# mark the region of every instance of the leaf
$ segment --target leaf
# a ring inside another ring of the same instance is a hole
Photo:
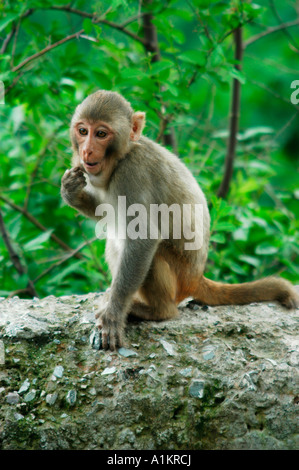
[[[61,85],[66,85],[72,87],[76,87],[76,82],[74,80],[67,77],[63,77],[60,82]]]
[[[248,239],[249,234],[249,230],[248,228],[240,227],[238,229],[234,231],[233,235],[233,239],[237,241],[247,241]]]
[[[236,229],[236,225],[232,223],[228,222],[217,222],[215,227],[215,231],[232,231]]]
[[[224,60],[224,56],[222,47],[218,45],[217,45],[211,54],[210,59],[210,63],[212,67],[216,67],[220,65]]]
[[[93,24],[91,19],[89,18],[85,18],[83,22],[83,28],[86,34],[90,34],[92,32],[93,28]]]
[[[255,191],[260,187],[260,183],[255,179],[249,179],[248,181],[244,182],[243,181],[241,186],[239,186],[238,190],[240,194],[244,194],[249,193]]]
[[[270,127],[262,126],[257,126],[259,127],[255,127],[249,128],[241,134],[239,134],[238,140],[243,141],[247,140],[260,135],[270,134],[274,133],[274,129]]]
[[[189,50],[179,55],[179,59],[180,59],[185,62],[195,65],[201,66],[201,67],[205,66],[206,62],[206,55],[203,53],[197,50]]]
[[[32,251],[42,249],[43,247],[42,245],[50,238],[51,234],[53,231],[53,229],[51,229],[41,234],[35,238],[26,243],[23,247],[24,251],[29,252],[27,251]]]
[[[235,68],[234,68],[229,71],[229,75],[240,82],[242,84],[244,84],[246,81],[246,79],[243,73]]]
[[[180,91],[179,87],[178,87],[171,83],[168,83],[167,86],[167,88],[172,95],[176,97],[178,97],[180,93]]]
[[[264,242],[262,243],[256,247],[255,252],[256,254],[261,255],[270,255],[274,254],[278,252],[278,248],[266,242]]]
[[[121,77],[125,78],[134,79],[140,79],[145,78],[148,76],[137,68],[124,68],[121,72]]]
[[[173,62],[169,60],[162,60],[157,62],[156,62],[152,65],[151,72],[152,75],[156,75],[165,70],[167,70],[173,67]]]
[[[79,267],[83,262],[83,260],[80,260],[76,262],[71,264],[71,265],[61,270],[56,276],[52,277],[49,283],[54,284],[60,284],[64,277],[66,277],[69,273],[73,273],[76,272]]]
[[[241,266],[240,265],[233,262],[231,262],[229,266],[232,271],[238,274],[243,275],[247,275],[247,271]]]
[[[249,264],[257,268],[258,267],[261,265],[261,260],[259,258],[251,256],[245,255],[241,255],[240,257],[239,255],[239,260],[244,261],[244,262]]]
[[[211,242],[213,242],[223,244],[226,242],[226,238],[225,238],[224,234],[220,233],[217,233],[213,234],[210,238]]]
[[[11,113],[11,118],[15,127],[13,129],[15,133],[17,131],[24,120],[25,118],[25,105],[21,104],[21,105],[14,107]]]
[[[0,21],[0,32],[4,29],[12,22],[19,17],[19,13],[15,14],[10,14],[12,13],[8,14],[7,14],[5,18]]]

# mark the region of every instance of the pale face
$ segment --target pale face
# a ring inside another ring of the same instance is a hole
[[[114,133],[111,127],[106,123],[99,121],[95,123],[91,123],[91,122],[83,120],[75,124],[74,129],[77,142],[78,142],[80,159],[83,166],[87,173],[95,175],[100,173],[104,167],[107,148],[111,145],[114,139]]]

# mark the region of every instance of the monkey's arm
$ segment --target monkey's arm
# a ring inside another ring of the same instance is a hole
[[[143,240],[139,239],[135,240],[131,240],[127,238],[120,258],[117,271],[112,283],[109,298],[108,304],[94,314],[97,320],[97,326],[101,329],[102,339],[102,344],[104,349],[110,348],[112,350],[123,345],[123,336],[126,319],[127,314],[131,305],[133,295],[140,287],[144,281],[149,270],[159,242],[158,240]]]
[[[87,192],[85,188],[86,184],[84,173],[80,167],[76,167],[66,171],[62,179],[61,186],[61,193],[62,197],[67,204],[76,209],[85,215],[91,218],[95,218],[95,212],[97,205],[95,198],[91,194]]]

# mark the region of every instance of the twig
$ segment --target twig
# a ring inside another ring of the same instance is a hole
[[[283,28],[282,30],[283,34],[287,37],[293,46],[296,50],[298,53],[298,45],[288,30],[289,29]],[[283,24],[283,21],[278,12],[275,4],[274,0],[270,0],[270,4],[274,15],[278,21],[280,25]]]
[[[30,175],[30,180],[27,186],[25,199],[24,202],[23,208],[27,211],[31,190],[31,189],[34,183],[35,178],[38,172],[40,166],[46,154],[50,147],[50,144],[53,140],[53,136],[62,126],[63,128],[63,124],[62,124],[56,128],[54,132],[48,137],[45,145],[39,153],[36,160],[34,168],[31,174]]]
[[[237,78],[233,78],[233,89],[231,105],[230,128],[228,147],[225,162],[225,169],[223,178],[222,182],[218,191],[218,196],[223,198],[227,195],[229,188],[233,172],[233,168],[237,138],[238,127],[239,119],[240,97],[241,86],[240,82]],[[235,44],[235,59],[238,63],[234,66],[237,70],[241,70],[242,50],[242,31],[241,27],[236,29],[234,34]]]
[[[26,288],[22,289],[19,289],[12,292],[8,295],[6,299],[9,299],[15,296],[17,296],[27,294],[37,297],[39,296],[35,295],[32,295],[29,287]]]
[[[135,16],[132,18],[119,25],[119,24],[106,20],[102,18],[98,18],[95,13],[90,13],[73,8],[69,6],[53,6],[48,8],[57,10],[64,11],[75,14],[91,19],[94,24],[104,24],[120,31],[129,36],[135,40],[139,42],[145,46],[145,40],[141,37],[134,33],[126,29],[126,26],[137,19],[139,19],[140,15]]]
[[[21,260],[19,256],[14,249],[7,231],[5,225],[1,210],[0,211],[0,232],[2,236],[5,245],[9,254],[9,256],[15,268],[20,275],[27,274],[27,269],[22,266]],[[27,287],[25,290],[33,296],[38,296],[38,295],[35,289],[34,284],[29,278],[28,281]]]
[[[285,23],[280,24],[280,25],[267,28],[266,30],[258,34],[253,36],[246,41],[244,43],[244,49],[255,42],[264,37],[287,28],[288,28],[299,25],[299,19],[296,19],[296,20]]]
[[[8,45],[16,31],[16,26],[15,22],[13,22],[12,29],[3,42],[2,46],[0,50],[0,54],[4,54],[6,52]],[[28,9],[27,11],[22,14],[19,18],[19,22],[23,19],[27,17],[33,13],[34,9]]]
[[[145,40],[145,44],[144,44],[147,51],[153,54],[151,58],[151,63],[154,63],[160,61],[161,59],[158,41],[157,32],[155,25],[152,23],[153,15],[150,13],[145,13],[143,17],[143,24]],[[147,3],[151,3],[149,2],[151,1],[147,0]]]
[[[157,30],[155,26],[152,21],[153,17],[152,13],[147,12],[143,14],[143,24],[145,40],[144,41],[145,50],[151,54],[151,63],[159,62],[161,58],[158,40]],[[177,152],[177,147],[174,129],[170,127],[168,135],[165,133],[167,126],[171,119],[171,117],[165,115],[165,108],[162,104],[162,121],[160,125],[159,138],[162,137],[164,145],[171,147],[176,154]],[[144,4],[150,4],[152,0],[144,0]]]
[[[251,83],[261,88],[266,91],[277,99],[291,106],[291,107],[296,109],[299,110],[299,106],[291,103],[290,99],[283,96],[278,93],[274,90],[268,87],[262,83],[252,79],[250,76],[246,75],[246,79]]]
[[[18,82],[23,75],[24,75],[24,71],[21,72],[17,75],[16,75],[11,83],[8,87],[5,87],[5,91],[4,92],[5,96],[8,95],[8,94],[11,90]]]
[[[14,59],[16,48],[17,40],[19,33],[21,21],[21,18],[20,18],[15,29],[14,39],[13,42],[12,46],[10,62],[10,66],[13,67]]]
[[[50,7],[53,9],[68,11],[72,13],[78,14],[92,19],[94,24],[101,23],[107,25],[122,32],[126,34],[135,40],[141,43],[145,46],[147,42],[142,38],[128,30],[125,29],[125,25],[119,25],[115,23],[102,19],[97,19],[93,14],[74,9],[70,7]],[[12,72],[16,72],[33,60],[40,57],[45,54],[49,51],[73,39],[78,38],[84,33],[84,29],[82,29],[77,32],[67,36],[60,40],[55,43],[49,45],[40,51],[28,57],[16,66],[12,68]]]
[[[20,257],[19,256],[14,249],[10,240],[10,238],[5,226],[5,225],[1,210],[0,211],[0,232],[2,236],[5,245],[9,254],[11,260],[15,268],[18,272],[19,274],[23,274],[24,273],[24,269],[21,263]]]
[[[31,188],[38,171],[40,165],[48,149],[49,148],[45,147],[42,152],[38,155],[35,165],[35,166],[30,176],[30,180],[27,187],[26,191],[26,195],[24,201],[24,207],[23,205],[24,210],[27,210],[30,196]]]
[[[81,29],[81,30],[62,39],[53,44],[50,45],[46,47],[40,51],[28,57],[23,61],[11,70],[13,71],[11,72],[15,72],[19,70],[33,60],[43,55],[49,51],[59,46],[64,43],[80,36],[84,31],[84,29]]]
[[[80,245],[74,250],[70,253],[63,257],[61,260],[57,261],[35,278],[33,282],[35,283],[48,274],[54,269],[62,264],[71,258],[76,256],[81,249],[98,239],[95,237],[91,239],[84,242]]]
[[[2,195],[0,195],[0,199],[2,200],[12,208],[17,211],[21,213],[33,224],[42,231],[44,231],[45,232],[49,230],[44,226],[31,214],[28,211],[14,203]],[[54,234],[52,233],[49,237],[64,249],[64,250],[68,251],[73,252],[73,249],[70,247],[64,242]],[[77,259],[82,259],[83,257],[79,252],[75,255]]]
[[[2,44],[2,46],[0,50],[0,54],[4,54],[5,53],[10,41],[15,33],[16,29],[16,27],[14,23],[13,22],[12,28],[9,34],[7,35]]]

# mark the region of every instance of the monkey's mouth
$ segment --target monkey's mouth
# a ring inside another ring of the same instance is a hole
[[[84,168],[85,168],[87,172],[92,173],[97,173],[100,169],[100,162],[83,162]]]

